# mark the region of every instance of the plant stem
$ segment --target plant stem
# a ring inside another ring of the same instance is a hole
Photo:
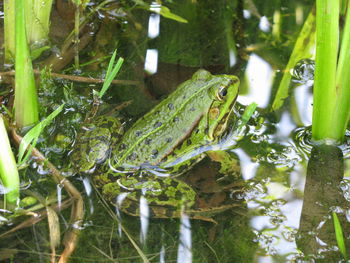
[[[25,16],[24,0],[15,0],[15,11],[16,27],[15,25],[16,33],[16,54],[15,67],[16,71],[15,78],[15,116],[16,124],[20,127],[28,126],[38,121],[38,103],[34,76],[26,37]]]
[[[348,11],[346,16],[342,42],[341,43],[341,47],[336,77],[336,94],[337,92],[335,107],[333,114],[333,120],[332,124],[333,129],[331,131],[333,137],[338,138],[342,138],[344,136],[349,118],[350,110],[350,76],[349,72],[350,52],[350,16]]]
[[[316,0],[316,63],[314,87],[314,98],[313,117],[312,136],[315,141],[329,139],[338,141],[341,138],[335,137],[332,130],[334,129],[332,120],[334,117],[334,111],[336,100],[336,71],[338,50],[339,38],[339,1],[329,0]]]
[[[8,63],[12,62],[13,64],[15,53],[15,34],[13,33],[15,30],[15,7],[14,3],[16,3],[12,0],[4,0],[4,40],[5,58],[5,62]]]

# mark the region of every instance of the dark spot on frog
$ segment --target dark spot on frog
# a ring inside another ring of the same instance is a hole
[[[128,156],[128,159],[132,161],[134,161],[137,157],[137,155],[134,151],[132,154]]]
[[[162,122],[158,122],[160,121],[156,122],[154,125],[154,128],[157,128],[161,126],[162,124]]]
[[[133,215],[138,215],[139,211],[138,212],[138,208],[137,206],[136,208],[134,203],[136,202],[131,202],[128,207],[123,206],[123,210],[127,211],[125,212],[130,214]]]
[[[192,112],[196,110],[195,107],[192,106],[190,109],[191,112],[192,110]]]
[[[190,162],[189,166],[191,166],[197,162],[197,160],[193,158],[190,160]]]
[[[162,195],[157,196],[157,199],[161,201],[168,201],[169,199],[169,197],[163,194],[164,195],[160,194]]]
[[[186,95],[183,95],[182,99],[186,99]]]
[[[145,139],[145,144],[148,145],[152,142],[152,139],[148,138]]]
[[[170,186],[176,189],[177,189],[179,185],[178,181],[174,180],[171,180],[171,182]]]
[[[178,122],[179,120],[179,118],[178,117],[174,117],[173,122]]]
[[[206,134],[209,132],[209,128],[206,128],[204,131],[205,135]]]
[[[126,169],[124,167],[118,167],[118,169],[116,170],[123,171]]]
[[[173,212],[173,210],[171,209],[165,209],[165,217],[172,218],[170,217],[174,217]]]
[[[169,103],[168,106],[169,110],[173,110],[174,109],[174,105],[171,103]]]
[[[136,137],[138,137],[143,133],[140,131],[136,131],[135,134]]]
[[[123,142],[121,145],[120,143],[119,150],[125,150],[127,148],[127,144],[126,146]]]
[[[189,138],[187,141],[187,145],[191,145],[192,143],[192,142]]]
[[[112,121],[108,121],[108,125],[107,128],[112,127],[113,127],[115,123]]]
[[[183,195],[181,191],[176,191],[175,198],[177,200],[182,200],[183,199]]]
[[[181,173],[185,171],[188,167],[187,165],[183,165],[179,167],[178,172],[179,173]]]
[[[198,134],[200,130],[198,128],[197,130],[196,128],[195,133]]]
[[[152,217],[156,217],[158,213],[154,211],[152,207],[150,207],[149,212],[150,212],[149,216]]]
[[[166,138],[166,143],[168,143],[172,142],[173,139],[171,137],[167,137],[169,138]]]
[[[158,154],[158,150],[154,149],[153,149],[151,153],[152,153],[152,157],[151,155],[152,158],[156,158]]]
[[[119,178],[119,176],[115,176],[114,173],[108,173],[108,180],[111,182],[116,182]],[[117,169],[120,170],[122,169]]]

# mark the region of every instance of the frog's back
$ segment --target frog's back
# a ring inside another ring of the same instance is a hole
[[[143,117],[138,120],[124,135],[122,140],[118,143],[112,157],[112,166],[120,167],[125,165],[138,166],[144,164],[157,165],[187,137],[189,136],[202,117],[205,110],[209,107],[212,102],[211,94],[208,91],[208,87],[214,85],[219,80],[206,71],[199,71],[189,80],[181,84],[169,97],[164,100]]]

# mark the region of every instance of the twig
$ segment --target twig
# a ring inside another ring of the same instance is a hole
[[[78,234],[80,230],[79,225],[82,221],[84,213],[84,206],[83,199],[80,193],[68,179],[62,176],[59,170],[39,152],[36,148],[32,148],[32,155],[37,158],[38,162],[43,162],[49,169],[56,183],[62,184],[68,193],[74,200],[71,216],[72,228],[66,235],[65,244],[65,248],[63,251],[59,260],[59,263],[63,263],[68,262],[68,259],[75,249],[77,242],[78,238]],[[18,145],[21,143],[22,137],[18,135],[15,129],[11,128],[12,137]]]
[[[99,79],[87,77],[76,76],[72,75],[62,74],[51,72],[50,74],[52,77],[65,79],[77,82],[90,83],[103,83],[105,79]],[[141,82],[140,81],[130,80],[113,80],[112,83],[115,84],[131,85],[135,85],[136,86],[141,84]],[[0,77],[3,76],[13,76],[15,75],[15,71],[7,71],[5,72],[0,72]],[[34,70],[34,73],[37,75],[41,74],[41,70]]]

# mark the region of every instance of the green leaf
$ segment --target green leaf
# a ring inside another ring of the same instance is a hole
[[[171,12],[170,9],[164,6],[163,6],[159,9],[154,9],[150,8],[150,11],[157,13],[158,13],[164,17],[170,19],[174,20],[178,22],[184,23],[188,23],[189,22],[185,19]]]
[[[123,58],[119,58],[116,64],[114,66],[115,57],[116,59],[116,54],[117,50],[115,50],[110,60],[109,65],[107,69],[105,81],[104,80],[103,86],[100,92],[99,93],[99,98],[103,98],[102,97],[108,89],[118,73],[124,61],[124,59]]]
[[[337,215],[335,212],[332,212],[334,226],[337,243],[341,253],[345,259],[346,260],[348,259],[347,256],[346,248],[343,234],[341,225]]]
[[[157,5],[157,7],[153,7],[145,2],[141,0],[133,0],[134,4],[135,3],[144,9],[146,9],[150,11],[161,15],[166,18],[174,20],[178,22],[184,23],[188,23],[188,21],[180,16],[177,15],[171,12],[169,8],[165,6]]]
[[[19,196],[19,177],[15,159],[11,147],[4,121],[0,113],[0,179],[3,185],[8,192],[6,193],[5,198],[6,201],[12,203],[16,203]]]
[[[257,105],[258,104],[254,102],[250,104],[246,107],[246,108],[241,118],[242,124],[240,125],[245,125],[249,120],[253,114],[256,109]]]
[[[37,141],[39,136],[44,128],[46,126],[63,110],[64,104],[62,104],[45,119],[36,125],[24,136],[22,140],[19,148],[18,159],[18,166],[23,166],[25,162],[26,162],[30,155],[33,147],[35,147]],[[28,150],[26,155],[24,156],[26,150]],[[28,149],[29,145],[33,146]]]

